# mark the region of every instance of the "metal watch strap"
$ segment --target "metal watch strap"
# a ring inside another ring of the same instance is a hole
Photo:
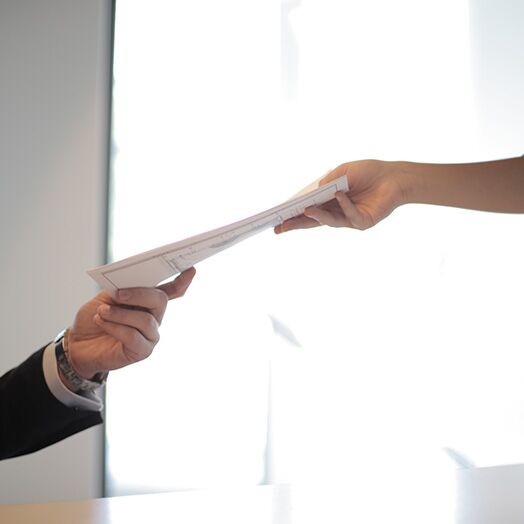
[[[64,343],[66,332],[62,332],[54,341],[55,347],[55,353],[58,366],[60,370],[73,387],[77,388],[78,390],[91,392],[101,387],[105,382],[108,373],[98,373],[91,379],[86,379],[77,374],[71,364],[68,353]]]

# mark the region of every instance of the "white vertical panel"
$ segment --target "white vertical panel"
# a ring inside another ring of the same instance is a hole
[[[479,129],[486,158],[498,158],[524,154],[524,33],[522,26],[524,19],[524,2],[520,0],[504,0],[493,2],[486,0],[470,0],[472,55],[472,68],[476,95],[475,100],[479,117]]]

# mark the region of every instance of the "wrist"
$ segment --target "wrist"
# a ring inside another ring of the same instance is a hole
[[[60,378],[66,387],[74,392],[85,391],[92,391],[100,387],[106,381],[107,373],[99,373],[89,368],[78,367],[78,364],[74,364],[70,350],[69,343],[69,330],[66,330],[63,334],[59,335],[55,341],[55,351],[59,374]]]
[[[64,335],[64,341],[70,363],[75,372],[82,378],[87,380],[91,380],[96,376],[102,374],[104,371],[98,365],[97,353],[96,348],[90,348],[87,352],[81,348],[82,343],[75,339],[74,332],[68,329]]]
[[[424,185],[424,179],[418,171],[416,163],[403,161],[396,161],[394,162],[388,162],[388,167],[392,175],[396,180],[399,190],[400,205],[411,203],[415,203],[423,201]]]

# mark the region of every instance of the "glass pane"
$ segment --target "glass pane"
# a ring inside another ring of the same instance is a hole
[[[522,216],[505,216],[426,206],[400,208],[384,222],[367,232],[319,229],[275,237],[267,232],[199,264],[197,277],[186,298],[171,304],[162,329],[162,342],[147,363],[113,374],[107,396],[108,479],[111,493],[267,482],[320,483],[354,486],[363,501],[380,491],[391,494],[391,475],[400,489],[415,479],[426,493],[446,485],[456,466],[444,448],[449,448],[482,466],[524,461],[523,374],[521,314],[524,283],[521,274],[524,260]],[[117,2],[115,63],[113,189],[111,247],[114,260],[239,219],[277,204],[340,162],[369,157],[434,162],[468,162],[521,154],[524,134],[514,120],[524,122],[523,79],[517,76],[521,46],[505,48],[503,38],[485,41],[486,23],[491,33],[519,38],[510,21],[496,19],[488,6],[473,8],[467,0],[338,2],[333,0],[155,2]],[[496,67],[507,84],[498,84],[490,75]],[[510,104],[517,113],[496,112]],[[505,70],[497,58],[504,51]],[[494,128],[492,114],[501,114]]]
[[[264,191],[273,197],[271,183],[259,190],[253,184],[253,176],[262,177],[272,163],[264,144],[271,141],[275,94],[278,90],[278,13],[275,4],[256,8],[240,2],[121,2],[117,3],[114,79],[114,135],[111,250],[114,259],[176,240],[237,219],[266,205]],[[201,265],[197,280],[184,300],[171,304],[162,328],[162,340],[150,361],[113,375],[107,398],[108,486],[111,494],[150,490],[193,488],[225,482],[259,484],[266,475],[264,461],[267,416],[269,344],[264,338],[272,339],[271,322],[253,284],[264,267],[253,265],[249,243]],[[262,149],[266,153],[255,163]]]

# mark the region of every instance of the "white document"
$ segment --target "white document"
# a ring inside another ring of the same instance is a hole
[[[307,207],[319,205],[333,199],[336,191],[348,191],[347,177],[343,176],[304,195],[296,197],[278,206],[238,222],[151,250],[88,271],[89,275],[102,287],[111,291],[129,287],[153,287],[168,278],[184,271],[197,263],[246,239],[269,228],[273,228],[288,219],[302,214]]]

